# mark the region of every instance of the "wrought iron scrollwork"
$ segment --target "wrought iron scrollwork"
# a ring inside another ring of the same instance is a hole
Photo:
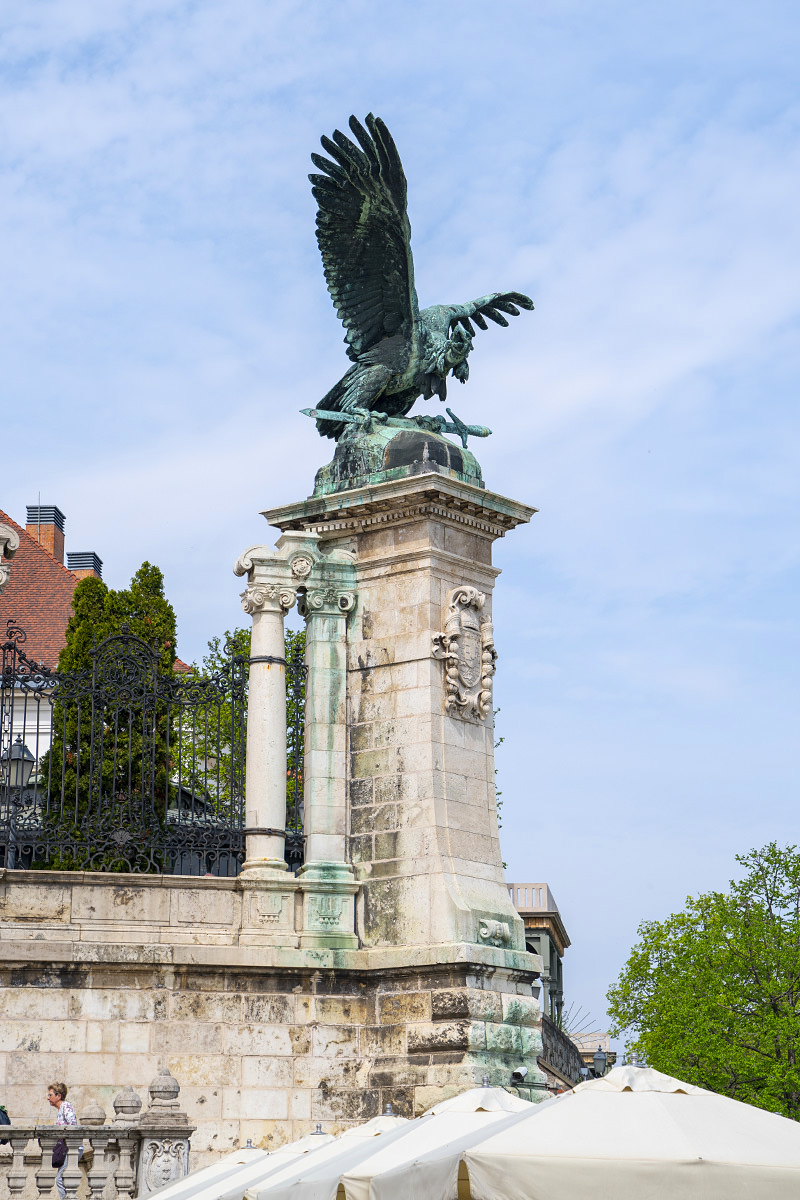
[[[210,672],[169,673],[160,669],[156,651],[126,629],[93,648],[91,670],[51,671],[26,656],[24,631],[10,620],[0,651],[0,867],[156,872],[193,875],[237,875],[245,856],[245,783],[248,658],[228,642],[218,669]],[[302,857],[302,770],[305,675],[301,649],[286,669],[291,702],[287,796],[291,803],[286,852]],[[10,751],[15,742],[28,749],[29,771],[18,768]]]

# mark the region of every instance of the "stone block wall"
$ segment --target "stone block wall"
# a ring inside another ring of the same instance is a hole
[[[181,1104],[197,1130],[192,1139],[193,1162],[252,1140],[255,1145],[271,1148],[312,1131],[318,1121],[331,1133],[379,1114],[390,1102],[395,1113],[409,1116],[489,1075],[493,1084],[509,1085],[511,1070],[540,1053],[539,1005],[524,982],[501,981],[516,992],[496,992],[496,973],[461,967],[379,972],[244,970],[117,965],[1,967],[3,1020],[0,1024],[0,1087],[9,1111],[19,1120],[47,1119],[46,1086],[54,1079],[65,1079],[77,1111],[95,1098],[108,1113],[123,1080],[145,1097],[148,1080],[165,1064],[181,1085]]]
[[[197,1130],[191,1139],[193,1167],[252,1139],[255,1145],[271,1148],[312,1131],[318,1122],[331,1133],[379,1114],[389,1102],[396,1113],[410,1115],[489,1076],[492,1083],[508,1087],[513,1069],[527,1064],[530,1082],[543,1081],[535,1064],[541,1048],[534,956],[479,946],[418,948],[413,967],[404,949],[303,951],[238,944],[234,915],[241,905],[235,881],[0,871],[0,1097],[17,1123],[47,1120],[46,1086],[54,1079],[65,1079],[78,1112],[93,1098],[110,1114],[115,1093],[130,1083],[145,1101],[148,1083],[163,1065],[179,1080],[181,1105]],[[202,920],[184,921],[180,914],[203,912]],[[522,1093],[537,1100],[544,1092]]]

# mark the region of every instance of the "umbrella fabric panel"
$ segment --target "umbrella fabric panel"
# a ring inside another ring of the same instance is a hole
[[[474,1153],[503,1159],[533,1156],[689,1161],[698,1160],[800,1167],[800,1127],[797,1123],[742,1103],[710,1093],[695,1095],[657,1092],[639,1093],[584,1092],[564,1095],[546,1106],[537,1115],[525,1117],[513,1131],[501,1132],[485,1141]]]
[[[222,1200],[226,1198],[241,1200],[247,1188],[255,1181],[259,1181],[289,1167],[295,1168],[298,1161],[317,1154],[336,1139],[329,1135],[309,1135],[297,1142],[288,1144],[275,1151],[268,1153],[259,1161],[255,1161],[239,1168],[236,1173],[221,1179],[212,1179],[182,1200]]]
[[[449,1146],[459,1149],[465,1138],[470,1142],[485,1136],[486,1131],[509,1120],[508,1112],[446,1112],[437,1116],[423,1117],[401,1138],[390,1144],[382,1143],[376,1147],[374,1153],[355,1168],[342,1172],[341,1180],[347,1200],[370,1200],[370,1185],[376,1175],[406,1166],[420,1156],[433,1150],[446,1153]],[[512,1121],[517,1114],[511,1114]]]
[[[347,1200],[368,1200],[371,1180],[376,1173],[394,1168],[436,1148],[442,1150],[466,1133],[481,1136],[487,1129],[511,1119],[519,1119],[519,1115],[500,1111],[495,1113],[478,1112],[446,1113],[436,1116],[424,1116],[393,1133],[388,1133],[366,1145],[341,1147],[340,1155],[332,1152],[322,1161],[318,1158],[312,1163],[299,1164],[293,1179],[282,1175],[279,1186],[274,1179],[267,1180],[263,1189],[251,1189],[246,1200],[335,1200],[341,1181]]]
[[[313,1162],[294,1163],[277,1177],[264,1178],[263,1185],[255,1184],[248,1189],[245,1200],[282,1200],[286,1198],[297,1200],[302,1196],[334,1197],[342,1171],[375,1153],[374,1136],[367,1138],[358,1136],[359,1129],[363,1132],[367,1125],[347,1131],[347,1135],[334,1139],[324,1152],[315,1155]],[[382,1118],[394,1120],[397,1128],[381,1133],[379,1139],[381,1144],[402,1137],[416,1123],[402,1118]]]
[[[227,1155],[223,1158],[205,1167],[199,1168],[179,1180],[153,1192],[147,1194],[148,1198],[158,1196],[160,1200],[193,1200],[196,1194],[213,1183],[233,1177],[245,1167],[257,1162],[265,1163],[270,1156],[268,1152],[254,1148],[243,1148]]]
[[[512,1128],[531,1114],[516,1113],[492,1114],[499,1117],[497,1121],[485,1122],[479,1127],[462,1133],[445,1146],[441,1144],[424,1154],[415,1155],[399,1166],[373,1175],[369,1192],[370,1200],[449,1200],[457,1195],[457,1183],[464,1150],[483,1142],[487,1135]],[[348,1189],[348,1200],[354,1195]]]
[[[502,1088],[492,1087],[483,1087],[472,1089],[443,1101],[429,1109],[425,1116],[432,1114],[436,1115],[446,1112],[472,1112],[483,1111],[487,1112],[504,1111],[508,1112],[529,1111],[533,1108],[531,1102],[510,1094]]]
[[[588,1080],[576,1086],[574,1092],[579,1093],[585,1090],[598,1091],[644,1091],[677,1092],[689,1095],[706,1095],[713,1094],[704,1089],[677,1079],[651,1068],[644,1068],[640,1066],[626,1065],[614,1068],[606,1075],[598,1079]]]
[[[476,1156],[467,1158],[470,1200],[582,1200],[673,1200],[796,1200],[800,1193],[800,1171],[785,1168],[755,1167],[699,1161],[695,1163],[614,1161],[609,1159],[531,1158],[503,1164]],[[456,1200],[457,1193],[453,1190],[447,1200]]]

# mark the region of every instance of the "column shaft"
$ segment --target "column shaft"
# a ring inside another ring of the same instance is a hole
[[[333,614],[311,610],[308,616],[306,643],[306,659],[308,670],[305,729],[304,802],[306,842],[305,863],[344,863],[346,828],[346,613],[338,611]]]
[[[284,833],[286,822],[286,680],[283,609],[277,605],[253,611],[248,708],[246,786],[247,865],[282,866],[284,859]]]

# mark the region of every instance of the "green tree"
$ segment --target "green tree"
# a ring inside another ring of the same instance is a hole
[[[796,1119],[800,1117],[800,859],[796,846],[779,848],[775,842],[736,858],[746,872],[740,881],[731,881],[728,892],[714,892],[687,899],[686,908],[662,921],[646,921],[638,929],[639,940],[608,997],[614,1036],[626,1035],[628,1046],[642,1053],[650,1066],[710,1090]]]
[[[158,655],[159,671],[170,674],[176,657],[176,618],[173,608],[164,595],[163,575],[159,568],[145,561],[134,576],[128,589],[112,590],[100,579],[90,576],[79,582],[73,595],[73,612],[66,628],[66,641],[58,662],[59,671],[91,670],[93,648],[107,638],[122,631],[123,626],[147,643]]]
[[[49,783],[50,801],[43,820],[51,850],[44,865],[57,868],[131,869],[132,843],[140,838],[135,863],[157,869],[162,864],[152,856],[170,797],[170,718],[165,703],[148,712],[139,683],[146,678],[152,679],[154,666],[160,676],[171,676],[175,659],[176,623],[174,611],[164,595],[163,576],[159,569],[145,561],[134,576],[128,589],[115,591],[94,576],[82,580],[74,591],[73,608],[58,666],[62,678],[53,712],[53,739],[39,771]],[[144,648],[133,642],[103,646],[105,640],[126,630],[147,644]]]
[[[188,767],[198,795],[205,790],[220,812],[224,812],[232,797],[232,782],[236,777],[235,716],[229,699],[224,701],[205,723],[196,716],[193,725],[184,727],[181,732],[181,759]],[[304,660],[305,632],[287,630],[285,634],[285,655],[287,663],[287,824],[293,829],[300,819],[303,794],[303,779],[305,676],[300,667]],[[231,652],[249,660],[251,637],[250,629],[238,628],[209,640],[208,650],[200,663],[194,663],[192,669],[196,679],[209,681],[223,679],[227,670]],[[244,697],[245,717],[247,702],[247,677],[245,673]]]

